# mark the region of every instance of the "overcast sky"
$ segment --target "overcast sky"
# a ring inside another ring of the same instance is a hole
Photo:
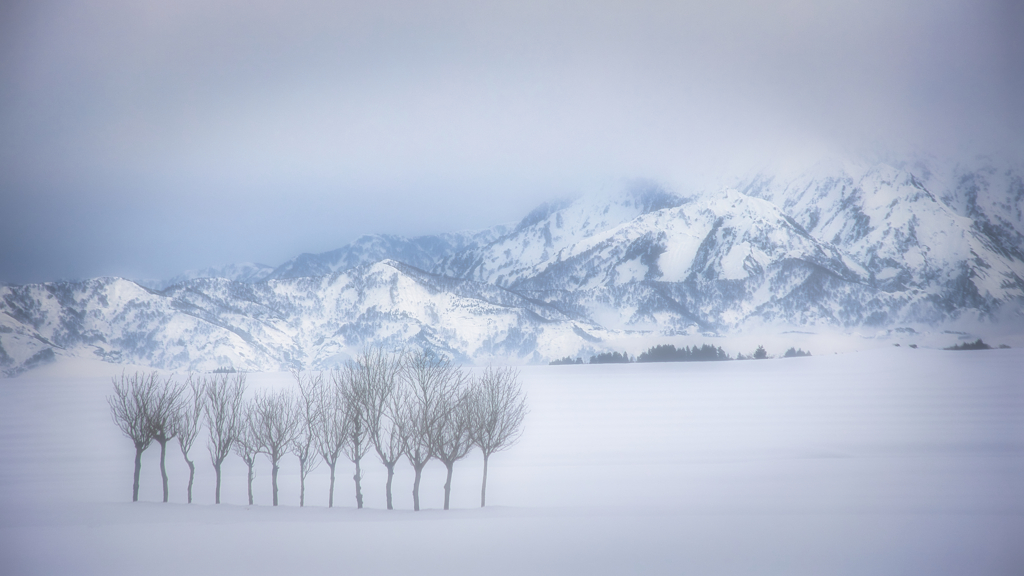
[[[478,228],[515,220],[544,201],[647,177],[684,192],[711,177],[776,155],[871,144],[1020,153],[1024,131],[1024,11],[1017,0],[604,2],[512,1],[213,2],[209,0],[39,1],[0,3],[0,282],[19,283],[110,275],[143,278],[168,277],[188,269],[248,260],[276,265],[295,255],[338,248],[363,233],[419,234]]]

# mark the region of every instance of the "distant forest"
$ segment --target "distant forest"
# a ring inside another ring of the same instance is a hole
[[[602,353],[590,357],[588,364],[630,363],[635,362],[673,362],[729,360],[733,359],[720,348],[707,344],[700,346],[676,348],[673,344],[655,346],[635,358],[631,358],[628,353],[612,352]],[[567,357],[550,362],[551,365],[562,365],[581,364],[585,363],[582,357],[573,358]]]
[[[582,357],[566,357],[549,362],[550,365],[569,365],[622,363],[715,361],[734,360],[722,348],[707,344],[699,346],[677,348],[673,345],[667,344],[652,347],[635,358],[631,358],[628,353],[611,352],[601,353],[590,357],[589,362],[585,362]],[[736,356],[735,360],[764,359],[769,357],[763,346],[759,346],[752,355],[746,356],[741,353]],[[810,356],[810,352],[790,347],[784,354],[784,358]]]
[[[993,349],[993,346],[986,343],[980,338],[974,342],[960,344],[945,348],[945,350],[986,350]],[[1002,343],[999,347],[1001,349],[1007,349],[1010,347]]]
[[[707,344],[700,346],[677,348],[671,344],[652,347],[637,358],[637,362],[674,362],[697,361],[709,361],[732,360],[730,356],[723,351],[721,347],[717,347]]]

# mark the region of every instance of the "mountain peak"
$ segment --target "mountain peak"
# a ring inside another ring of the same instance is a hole
[[[539,206],[515,226],[408,238],[395,235],[366,235],[332,252],[300,255],[268,273],[266,265],[246,264],[189,272],[161,291],[116,279],[0,287],[0,369],[8,375],[60,356],[93,356],[112,362],[163,367],[275,369],[334,366],[368,343],[433,348],[461,361],[496,359],[522,363],[604,351],[606,341],[699,334],[733,334],[751,325],[826,326],[847,330],[924,325],[937,329],[970,319],[990,321],[1005,317],[1018,319],[1024,288],[1024,174],[1006,164],[948,165],[926,158],[876,161],[836,158],[819,161],[801,172],[769,172],[685,200],[649,182],[637,181],[621,188]]]

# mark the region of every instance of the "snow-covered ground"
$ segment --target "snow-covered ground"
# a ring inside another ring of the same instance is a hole
[[[411,512],[411,471],[404,462],[395,479],[396,511],[384,510],[384,467],[367,456],[364,487],[368,509],[355,510],[350,465],[339,471],[335,509],[327,509],[327,468],[321,465],[307,481],[307,508],[298,508],[297,462],[286,457],[281,478],[281,508],[270,507],[269,462],[257,461],[256,506],[245,506],[245,468],[234,454],[227,460],[222,506],[213,505],[213,475],[202,435],[191,455],[198,462],[194,505],[184,504],[187,470],[176,445],[168,453],[172,503],[161,504],[157,446],[144,454],[141,503],[131,504],[133,447],[111,422],[105,400],[118,367],[94,362],[66,360],[0,382],[0,574],[809,574],[929,574],[1024,574],[1024,349],[959,352],[891,347],[847,354],[746,362],[524,367],[522,376],[531,409],[520,444],[491,458],[487,509],[478,509],[481,461],[477,454],[455,466],[452,511],[441,511],[443,467],[433,464],[426,470],[421,494],[427,511]],[[250,388],[292,385],[289,374],[250,374]]]

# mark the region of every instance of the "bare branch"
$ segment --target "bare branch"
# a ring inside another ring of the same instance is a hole
[[[391,487],[396,463],[402,457],[404,445],[395,398],[399,374],[403,364],[401,356],[390,354],[379,348],[373,348],[365,351],[357,357],[352,367],[356,397],[362,405],[362,411],[365,415],[369,440],[387,470],[386,497],[387,509],[393,509],[393,504]]]
[[[173,433],[178,439],[179,447],[188,466],[190,471],[188,487],[188,503],[192,503],[192,489],[194,481],[195,466],[193,461],[189,458],[189,453],[199,433],[200,427],[200,419],[202,415],[205,399],[205,395],[202,381],[196,378],[194,374],[189,373],[185,383],[190,393],[183,398],[178,410],[172,423]]]
[[[415,474],[413,490],[414,510],[419,510],[419,488],[422,470],[433,455],[434,446],[438,435],[438,428],[443,415],[441,400],[452,386],[461,379],[459,369],[448,360],[429,351],[407,354],[402,375],[402,386],[395,402],[396,410],[401,412],[402,416],[399,421],[403,443],[403,452],[413,467]]]
[[[215,374],[204,381],[203,388],[206,394],[205,411],[205,420],[209,433],[208,448],[216,474],[216,483],[215,502],[220,504],[221,465],[230,452],[238,436],[243,406],[243,396],[246,388],[244,372],[232,375],[226,374]]]
[[[467,455],[474,445],[470,436],[470,415],[469,411],[470,393],[465,376],[460,370],[456,369],[451,375],[451,379],[443,382],[439,391],[437,408],[438,416],[432,443],[432,454],[445,465],[447,472],[444,503],[444,509],[449,509],[451,482],[454,463]]]
[[[254,433],[261,450],[272,462],[273,505],[278,506],[278,491],[277,478],[280,460],[289,450],[295,438],[299,421],[297,417],[293,395],[288,391],[258,393],[254,398],[253,409],[253,419]]]
[[[169,497],[168,480],[165,463],[167,442],[173,438],[175,434],[174,423],[178,416],[178,412],[182,409],[179,400],[186,386],[175,382],[172,377],[161,380],[157,380],[154,386],[154,395],[149,407],[147,420],[153,438],[160,446],[160,465],[163,493],[163,502],[167,502]]]
[[[488,456],[495,452],[507,449],[517,442],[522,433],[522,422],[528,412],[526,405],[526,398],[522,391],[518,372],[510,367],[496,369],[488,367],[476,381],[472,389],[471,416],[471,432],[473,442]]]
[[[331,471],[330,478],[329,507],[333,507],[335,476],[336,465],[343,450],[349,441],[351,425],[348,411],[345,404],[344,379],[340,371],[331,372],[331,381],[329,386],[325,384],[313,390],[319,397],[317,401],[317,413],[315,433],[317,451],[327,464]]]
[[[526,400],[520,385],[518,372],[510,367],[496,369],[488,366],[472,387],[469,405],[470,425],[469,429],[472,442],[482,450],[484,458],[484,468],[481,492],[481,507],[485,506],[488,459],[492,453],[509,448],[517,442],[522,433],[522,423],[527,413]]]
[[[238,432],[233,446],[235,453],[243,459],[247,466],[247,478],[248,502],[250,506],[254,503],[252,484],[254,477],[254,467],[256,456],[263,450],[255,430],[255,404],[251,401],[243,404],[239,422]]]
[[[348,423],[346,440],[342,450],[355,466],[355,473],[353,477],[355,484],[357,508],[363,508],[363,498],[361,490],[361,461],[369,448],[368,429],[364,396],[368,393],[365,386],[358,377],[354,366],[351,362],[344,369],[332,373],[333,384],[340,395]]]
[[[141,455],[153,440],[153,431],[149,421],[149,412],[154,401],[157,379],[157,373],[144,374],[138,371],[130,376],[124,371],[119,378],[113,378],[114,394],[106,398],[110,407],[112,419],[126,437],[132,440],[136,450],[133,489],[133,502],[138,501],[141,466]]]
[[[317,441],[319,413],[324,409],[319,405],[323,395],[322,390],[324,386],[322,373],[309,374],[304,378],[297,372],[293,372],[299,389],[299,397],[297,401],[297,415],[298,421],[296,433],[291,448],[299,460],[300,468],[300,507],[304,506],[305,480],[310,471],[316,468],[319,462],[315,457],[317,453]]]

